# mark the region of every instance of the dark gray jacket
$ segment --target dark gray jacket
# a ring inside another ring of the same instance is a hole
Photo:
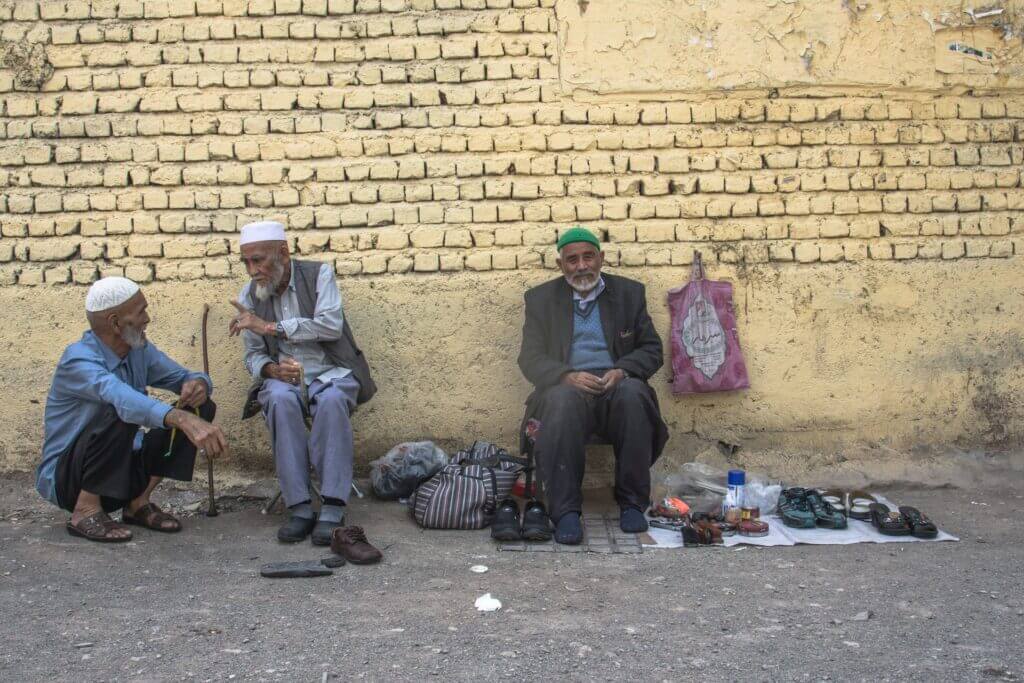
[[[549,388],[559,383],[563,375],[573,370],[569,363],[573,333],[573,291],[562,276],[531,289],[525,293],[525,318],[518,364],[524,376],[534,385],[535,390],[526,401],[527,408],[524,423],[536,414],[542,394]],[[603,272],[605,291],[597,298],[605,339],[615,367],[623,369],[629,375],[647,382],[664,363],[662,341],[648,313],[644,286],[640,282]],[[660,454],[668,438],[667,427],[659,420],[654,448],[656,456]],[[647,385],[656,404],[656,395]],[[521,441],[522,451],[526,450],[525,441]]]
[[[330,362],[336,366],[350,369],[360,385],[356,403],[362,404],[371,399],[378,389],[371,377],[369,366],[355,341],[346,316],[343,316],[343,336],[336,340],[320,343]],[[294,275],[295,288],[301,315],[308,318],[314,317],[317,296],[316,285],[322,263],[314,261],[292,260],[291,265]],[[277,323],[277,317],[271,300],[259,301],[254,295],[254,287],[250,287],[248,305],[253,312],[263,320]],[[246,403],[243,409],[242,419],[246,419],[260,412],[258,397],[263,382],[263,378],[256,378],[249,390]],[[263,338],[267,355],[277,361],[279,350],[277,338],[266,334]]]

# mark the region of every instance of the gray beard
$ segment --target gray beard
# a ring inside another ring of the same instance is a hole
[[[273,291],[270,286],[261,285],[257,284],[254,291],[254,295],[257,300],[261,302],[267,301],[270,297]]]
[[[145,346],[146,342],[145,334],[136,328],[129,326],[125,326],[121,334],[122,339],[131,349],[136,350]]]
[[[273,272],[270,281],[267,285],[256,284],[254,290],[254,295],[257,300],[261,302],[267,301],[279,287],[284,273],[284,267],[279,263],[275,263],[273,267]]]
[[[590,276],[585,281],[581,276],[577,275],[575,276],[565,276],[566,281],[573,290],[581,294],[585,294],[592,290],[597,285],[598,279],[597,275]]]

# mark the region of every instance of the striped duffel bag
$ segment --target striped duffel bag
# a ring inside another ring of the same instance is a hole
[[[477,442],[472,448],[457,453],[453,464],[447,465],[415,490],[408,500],[409,508],[417,523],[424,528],[443,529],[477,529],[486,527],[492,522],[498,503],[507,497],[523,469],[525,462],[486,442]]]

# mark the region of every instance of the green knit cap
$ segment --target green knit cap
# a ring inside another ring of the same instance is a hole
[[[586,242],[592,244],[599,250],[602,248],[599,240],[592,232],[581,226],[576,226],[564,232],[557,241],[557,249],[559,252],[567,245],[571,243],[582,242]]]

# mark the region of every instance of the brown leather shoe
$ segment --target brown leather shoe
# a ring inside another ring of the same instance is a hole
[[[335,553],[344,557],[353,564],[370,564],[378,562],[383,558],[382,553],[370,544],[362,528],[357,526],[346,526],[335,529],[332,534],[331,543],[331,550]]]

